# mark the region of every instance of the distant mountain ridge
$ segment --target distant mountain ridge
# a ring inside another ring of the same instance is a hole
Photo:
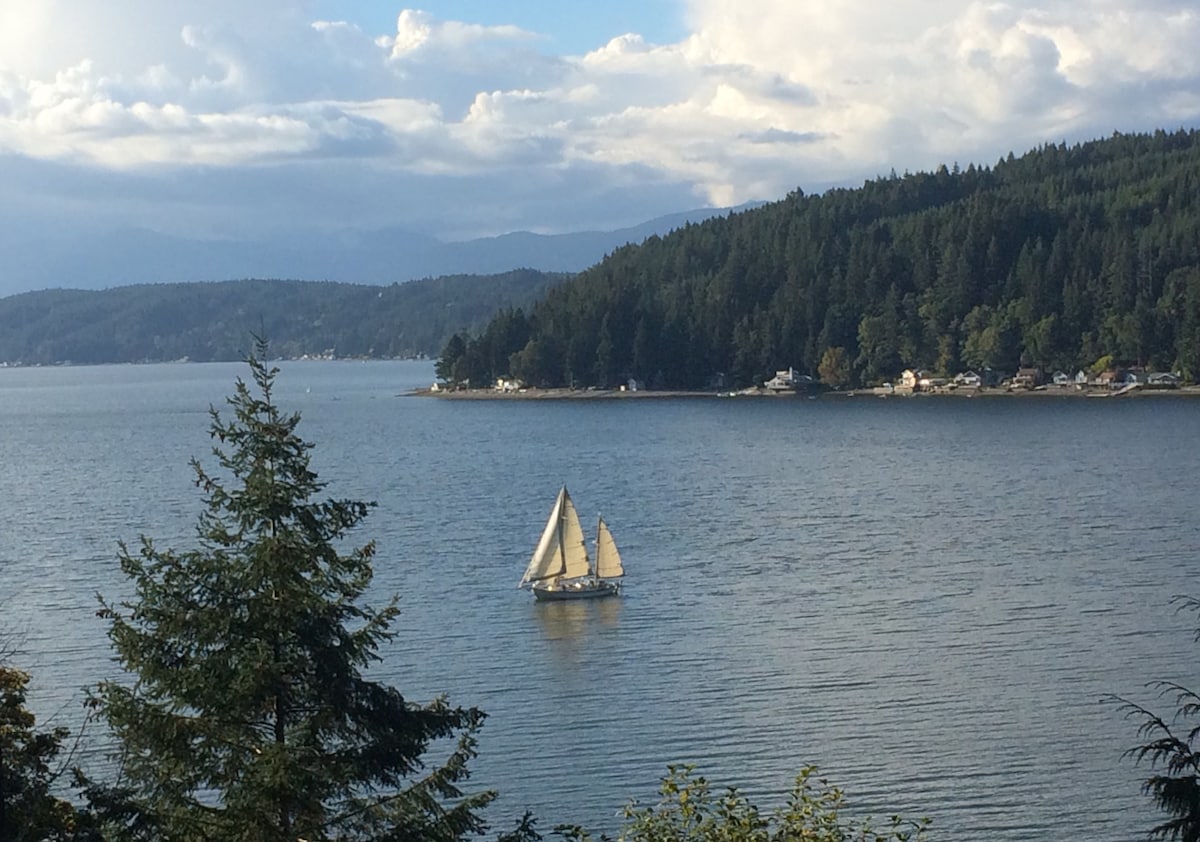
[[[268,338],[272,353],[283,357],[318,356],[392,358],[436,355],[452,334],[479,328],[498,311],[526,308],[570,275],[524,269],[501,274],[446,276],[384,286],[284,280],[252,280],[120,286],[105,290],[48,289],[0,298],[0,365],[86,364],[175,361],[224,361],[244,359],[255,333]]]
[[[596,263],[618,247],[735,210],[728,208],[702,208],[656,218],[635,226],[609,231],[590,231],[550,235],[521,232],[452,243],[401,229],[338,232],[319,238],[305,232],[260,240],[222,241],[194,239],[129,228],[39,239],[0,230],[0,247],[5,255],[5,271],[0,277],[0,296],[51,288],[98,289],[141,284],[231,280],[249,278],[280,278],[379,285],[452,275],[493,275],[524,267],[546,272],[578,272]]]

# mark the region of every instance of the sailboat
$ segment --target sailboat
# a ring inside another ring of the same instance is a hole
[[[537,600],[566,600],[598,598],[618,594],[624,571],[619,553],[611,533],[603,518],[598,519],[594,566],[588,553],[584,534],[578,514],[565,485],[559,492],[543,533],[518,587],[530,586]]]

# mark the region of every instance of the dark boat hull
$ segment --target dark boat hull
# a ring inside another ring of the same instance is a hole
[[[532,589],[536,600],[541,601],[556,601],[594,599],[618,595],[620,590],[619,582],[614,582],[602,580],[578,580],[570,582],[541,585],[534,585]]]

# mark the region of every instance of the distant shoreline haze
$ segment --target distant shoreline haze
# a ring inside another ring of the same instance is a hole
[[[245,359],[254,335],[269,337],[273,355],[283,358],[366,358],[401,359],[434,357],[453,332],[481,328],[498,309],[528,307],[549,288],[567,279],[569,275],[520,270],[492,276],[450,276],[382,286],[279,280],[256,280],[126,286],[101,291],[49,290],[0,298],[0,362],[26,365],[236,361]]]
[[[5,274],[0,280],[0,296],[58,288],[95,290],[143,284],[203,282],[251,278],[303,280],[382,285],[443,276],[500,274],[526,267],[550,273],[575,273],[599,261],[612,250],[705,219],[762,203],[732,208],[701,208],[658,217],[633,226],[613,230],[547,234],[519,231],[491,237],[451,241],[398,228],[373,230],[288,233],[272,238],[238,240],[194,239],[135,228],[68,233],[56,238],[34,238],[15,231],[0,231],[0,246],[5,252]]]

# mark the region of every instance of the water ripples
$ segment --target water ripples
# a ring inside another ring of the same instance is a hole
[[[417,701],[441,694],[488,711],[473,783],[501,790],[491,814],[499,826],[531,807],[545,828],[564,821],[612,832],[627,798],[651,799],[668,763],[695,762],[717,787],[734,783],[762,803],[781,803],[799,767],[811,762],[847,790],[852,813],[931,815],[937,839],[1130,838],[1156,820],[1139,788],[1144,772],[1119,759],[1137,734],[1101,697],[1119,691],[1151,704],[1141,685],[1158,677],[1193,681],[1190,617],[1175,615],[1167,600],[1195,582],[1200,418],[1191,402],[664,401],[459,403],[394,397],[429,376],[428,365],[285,364],[278,396],[304,414],[301,433],[317,444],[313,463],[334,494],[378,501],[362,532],[379,543],[372,603],[399,594],[398,637],[374,672]],[[162,546],[189,546],[198,505],[186,459],[209,453],[203,405],[218,403],[241,372],[237,365],[0,372],[0,465],[9,529],[0,534],[0,583],[6,623],[24,627],[38,710],[68,721],[78,714],[79,689],[113,671],[94,595],[122,596],[115,542],[148,533]],[[602,509],[631,570],[624,597],[591,604],[536,604],[514,588],[557,490],[564,481],[572,490],[589,530]],[[40,389],[12,389],[13,376],[49,383]]]

